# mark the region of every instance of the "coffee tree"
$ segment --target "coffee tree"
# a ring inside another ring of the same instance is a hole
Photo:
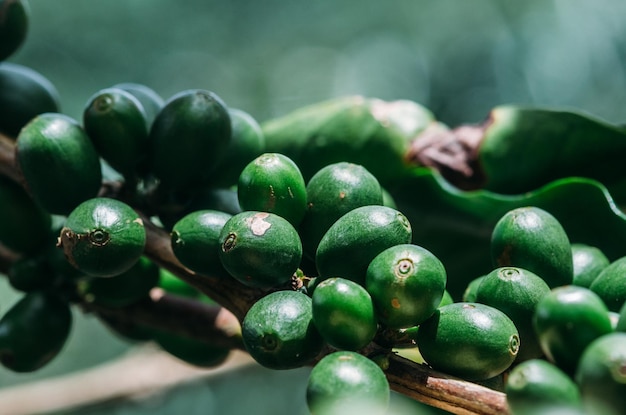
[[[304,400],[315,415],[352,412],[387,413],[391,390],[455,414],[589,413],[618,414],[625,411],[626,357],[626,292],[621,261],[626,234],[626,218],[618,207],[624,203],[622,154],[626,151],[626,131],[621,127],[580,113],[513,106],[496,106],[482,123],[451,128],[438,121],[430,110],[413,101],[391,101],[355,96],[324,101],[265,122],[229,105],[212,90],[187,89],[165,99],[143,84],[121,83],[93,91],[78,121],[60,112],[57,90],[38,70],[3,61],[0,67],[0,270],[22,295],[0,318],[0,363],[13,372],[36,372],[61,353],[72,326],[71,308],[94,314],[114,334],[135,341],[152,341],[177,358],[195,366],[218,367],[234,348],[245,351],[262,366],[277,370],[312,366]],[[0,1],[0,59],[8,59],[25,40],[29,21],[26,1]],[[114,179],[103,175],[104,166],[117,172]]]

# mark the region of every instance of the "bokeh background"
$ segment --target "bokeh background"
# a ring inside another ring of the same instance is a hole
[[[585,112],[618,124],[626,121],[626,2],[619,0],[528,0],[523,2],[487,0],[387,0],[249,1],[186,0],[182,1],[152,0],[96,1],[76,0],[30,0],[31,26],[26,43],[9,61],[29,66],[50,79],[60,92],[62,111],[78,120],[89,97],[100,89],[122,82],[144,83],[165,99],[186,88],[202,88],[214,91],[230,106],[243,109],[261,121],[288,113],[293,109],[337,96],[358,94],[390,100],[410,99],[425,105],[443,122],[451,126],[482,121],[495,105],[512,103],[572,109]],[[302,396],[308,369],[275,373],[250,366],[222,376],[182,386],[159,396],[131,402],[116,402],[77,411],[82,414],[291,414],[307,413]],[[87,368],[121,356],[133,347],[113,337],[91,317],[78,314],[72,336],[63,354],[42,371],[21,376],[0,369],[0,387],[4,388]],[[0,310],[15,300],[16,294],[1,280]],[[416,405],[412,413],[437,413]]]
[[[32,66],[46,75],[60,90],[65,112],[78,117],[90,94],[124,80],[145,83],[166,98],[186,88],[208,88],[222,97],[229,105],[247,110],[261,121],[314,102],[345,94],[361,94],[386,99],[412,99],[426,105],[443,121],[451,125],[482,120],[493,106],[503,103],[520,103],[581,109],[613,121],[624,121],[626,78],[626,3],[618,0],[529,0],[521,2],[486,0],[463,2],[452,0],[387,0],[249,1],[186,0],[174,3],[167,0],[139,0],[98,2],[75,0],[31,0],[32,24],[28,41],[12,60]]]

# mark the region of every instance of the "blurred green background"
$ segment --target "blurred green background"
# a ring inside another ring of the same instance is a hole
[[[166,98],[185,88],[207,88],[219,94],[229,105],[246,110],[262,121],[301,106],[344,94],[362,94],[385,99],[413,99],[429,107],[443,121],[451,125],[482,120],[493,106],[506,102],[567,107],[584,110],[613,121],[624,121],[626,78],[626,3],[618,0],[533,0],[520,2],[487,0],[461,1],[388,0],[250,1],[189,0],[177,2],[162,0],[138,0],[98,2],[79,0],[31,0],[32,27],[25,45],[11,60],[34,67],[51,79],[61,93],[65,113],[78,117],[90,94],[124,80],[145,83]]]
[[[60,92],[63,112],[79,120],[88,98],[100,89],[122,82],[138,82],[150,86],[165,99],[186,88],[203,88],[216,92],[229,106],[244,109],[260,121],[279,116],[304,105],[347,94],[360,94],[389,100],[412,99],[431,109],[440,120],[451,126],[482,121],[492,107],[506,102],[576,109],[619,123],[625,122],[626,84],[626,2],[617,0],[533,0],[521,2],[488,0],[460,1],[387,0],[251,1],[186,0],[177,2],[162,0],[89,1],[83,0],[31,0],[31,27],[25,44],[9,61],[32,67],[52,81]],[[275,373],[252,366],[206,382],[197,382],[173,390],[158,399],[118,403],[76,412],[88,414],[241,414],[306,414],[303,395],[308,369]],[[72,337],[63,354],[40,372],[20,376],[0,369],[1,388],[86,368],[120,356],[132,347],[112,336],[93,319],[78,314]],[[3,281],[0,287],[0,309],[5,310],[17,296]],[[411,413],[435,413],[420,406],[414,406]]]

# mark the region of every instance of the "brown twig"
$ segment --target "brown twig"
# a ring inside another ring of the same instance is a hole
[[[242,320],[250,306],[259,298],[264,295],[263,291],[245,286],[232,278],[221,278],[197,274],[182,265],[175,256],[171,247],[170,236],[166,231],[144,218],[147,237],[145,252],[147,256],[160,266],[168,270],[199,290],[232,312],[238,318]]]
[[[153,288],[149,297],[137,303],[121,308],[106,307],[95,303],[86,303],[80,304],[84,311],[97,314],[106,321],[114,321],[118,323],[128,323],[153,328],[162,329],[173,334],[202,341],[215,346],[227,348],[244,350],[239,321],[236,316],[223,307],[206,303],[198,300],[165,293],[161,288]]]
[[[8,177],[16,182],[22,184],[22,178],[16,165],[15,150],[15,141],[9,137],[0,133],[0,174]]]
[[[0,273],[5,274],[9,271],[9,269],[13,262],[14,262],[20,258],[20,256],[8,248],[0,242]]]
[[[232,313],[232,317],[219,318],[221,312],[219,308],[204,309],[182,302],[178,302],[166,297],[117,311],[92,306],[92,311],[105,315],[113,313],[119,317],[123,314],[126,319],[150,325],[170,327],[182,335],[195,336],[206,339],[207,333],[201,333],[200,326],[206,324],[206,330],[216,335],[224,345],[241,348],[237,335],[233,336],[231,330],[234,326],[234,319],[241,321],[252,304],[266,292],[247,287],[234,280],[200,275],[186,268],[177,260],[172,251],[169,234],[144,217],[147,235],[145,254],[159,265],[167,269],[216,301]],[[494,415],[508,413],[504,394],[473,383],[457,379],[438,373],[423,365],[418,364],[399,356],[391,355],[389,359],[390,363],[386,371],[392,389],[423,403],[446,410],[454,414]],[[23,181],[15,165],[14,142],[10,138],[0,135],[0,173],[23,185]]]
[[[432,167],[451,183],[464,190],[477,189],[484,185],[485,178],[478,159],[478,150],[484,137],[484,132],[490,121],[482,125],[465,125],[451,130],[440,124],[433,124],[413,139],[406,157],[409,162],[419,166]]]
[[[439,373],[422,364],[418,364],[400,356],[391,355],[389,359],[389,366],[386,373],[392,389],[399,393],[428,405],[442,409],[454,414],[463,415],[500,415],[509,413],[505,397],[503,393],[466,381]]]

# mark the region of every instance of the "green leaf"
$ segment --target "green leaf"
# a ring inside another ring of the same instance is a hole
[[[406,215],[413,227],[413,242],[430,250],[445,264],[448,274],[448,288],[453,298],[459,298],[468,282],[492,269],[489,251],[491,233],[497,220],[509,210],[524,206],[537,206],[553,214],[565,228],[571,243],[584,243],[600,248],[611,261],[622,255],[626,241],[626,216],[618,207],[606,187],[597,181],[585,178],[571,177],[553,181],[532,192],[515,195],[505,195],[485,190],[462,191],[445,181],[438,173],[426,168],[421,168],[414,171],[413,177],[403,182],[391,191],[400,211]]]

